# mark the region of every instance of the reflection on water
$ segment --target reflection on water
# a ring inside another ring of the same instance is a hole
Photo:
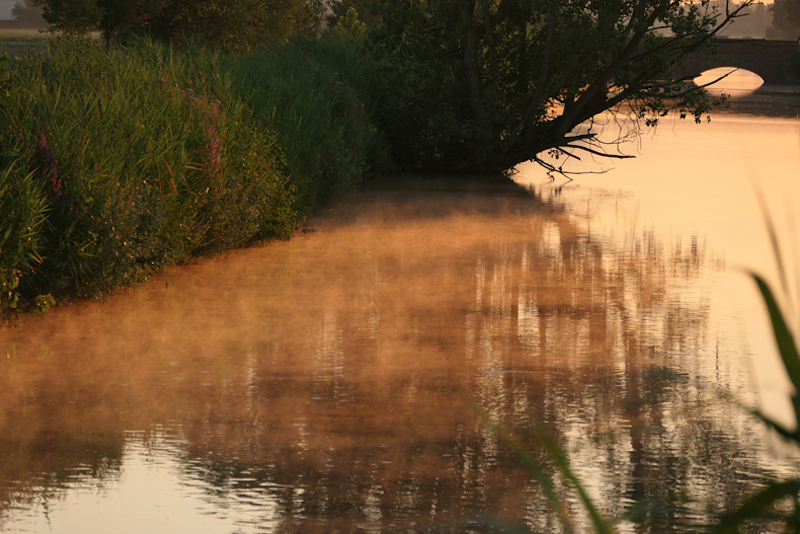
[[[27,494],[25,499],[10,506],[16,516],[9,531],[46,532],[113,532],[118,533],[165,532],[235,532],[253,521],[247,517],[256,518],[261,527],[274,527],[279,519],[277,501],[286,489],[265,483],[248,488],[250,477],[228,478],[226,488],[235,488],[239,483],[238,491],[210,491],[209,481],[218,478],[218,474],[211,472],[200,463],[186,457],[182,451],[186,442],[161,432],[153,433],[145,439],[141,432],[126,432],[120,456],[124,461],[116,461],[112,467],[97,473],[89,464],[65,469],[60,475],[58,482],[42,477],[24,491],[16,488],[17,495]]]
[[[697,177],[675,175],[681,164],[672,155],[670,183],[658,178],[652,157],[689,130],[646,144],[631,171],[556,187],[538,170],[523,167],[515,179],[409,176],[377,183],[336,203],[307,224],[310,230],[289,242],[246,250],[178,269],[136,290],[112,298],[56,310],[21,327],[0,332],[0,496],[0,532],[380,532],[473,531],[456,521],[488,513],[545,532],[559,530],[541,491],[497,438],[477,421],[457,392],[473,397],[497,420],[523,437],[529,429],[550,433],[567,451],[574,467],[608,515],[617,515],[632,503],[648,498],[670,506],[653,508],[642,533],[701,525],[754,489],[760,477],[789,472],[791,462],[776,459],[757,424],[720,396],[722,389],[744,402],[755,402],[751,356],[765,351],[764,339],[741,337],[761,311],[725,270],[739,248],[752,251],[746,230],[758,216]],[[564,488],[570,510],[581,520],[577,497]],[[751,199],[732,169],[724,177]]]
[[[800,109],[800,86],[788,84],[784,85],[765,85],[760,77],[752,72],[724,67],[710,70],[694,80],[695,84],[702,85],[708,84],[723,76],[725,78],[707,87],[710,93],[716,95],[723,93],[729,96],[728,107],[716,110],[714,114],[725,113],[752,114],[764,116],[796,118]]]
[[[424,530],[461,517],[492,514],[549,532],[556,527],[539,489],[492,433],[480,425],[453,390],[460,387],[507,427],[523,432],[534,427],[553,434],[570,453],[577,470],[611,515],[643,497],[699,499],[664,517],[652,517],[653,526],[707,522],[706,504],[721,508],[737,499],[765,469],[759,430],[716,397],[716,384],[747,396],[747,384],[732,346],[710,353],[708,275],[718,269],[702,239],[662,241],[651,230],[610,241],[592,235],[592,222],[507,180],[408,178],[378,185],[345,199],[310,224],[317,230],[285,243],[244,251],[179,270],[129,294],[59,310],[24,327],[2,332],[6,358],[0,367],[0,434],[2,522],[6,531],[63,531],[80,519],[83,533],[126,524],[132,531],[228,531],[325,532]]]

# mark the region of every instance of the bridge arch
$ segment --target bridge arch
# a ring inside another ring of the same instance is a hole
[[[740,68],[758,74],[766,83],[779,84],[795,84],[800,83],[800,74],[796,66],[796,57],[800,51],[797,41],[774,41],[750,39],[718,39],[714,41],[718,52],[712,55],[704,51],[698,51],[691,54],[685,59],[685,66],[676,68],[675,75],[677,79],[693,79],[708,70],[724,67]]]
[[[694,82],[699,85],[708,84],[725,75],[725,78],[711,87],[712,92],[717,89],[722,90],[727,93],[745,91],[753,91],[757,89],[765,83],[762,77],[751,71],[745,69],[734,67],[722,67],[703,72],[699,77],[694,78]]]

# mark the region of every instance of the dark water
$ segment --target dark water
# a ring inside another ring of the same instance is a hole
[[[769,200],[782,215],[800,156],[796,120],[785,113],[745,114],[733,109],[702,129],[680,123],[664,125],[635,149],[641,155],[604,174],[567,183],[553,182],[535,167],[522,167],[514,180],[413,175],[380,182],[344,198],[307,223],[308,231],[291,240],[179,268],[139,288],[101,301],[75,305],[0,332],[0,532],[242,532],[484,532],[486,528],[465,525],[465,517],[490,516],[546,533],[560,530],[539,485],[468,405],[472,401],[511,431],[546,465],[551,464],[532,439],[539,432],[553,437],[566,451],[573,467],[607,516],[618,516],[632,503],[650,499],[650,516],[642,528],[622,521],[620,531],[663,532],[699,527],[755,489],[762,477],[795,473],[795,461],[732,401],[762,404],[777,417],[785,417],[787,384],[781,375],[758,298],[737,265],[774,269],[749,181],[757,173]],[[566,511],[581,529],[586,521],[574,491],[559,480]]]

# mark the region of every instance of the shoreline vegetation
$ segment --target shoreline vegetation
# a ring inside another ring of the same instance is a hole
[[[106,47],[94,40],[68,39],[30,44],[37,52],[0,60],[0,252],[0,318],[7,319],[23,308],[39,314],[63,299],[96,297],[140,282],[168,267],[257,243],[289,238],[302,220],[324,203],[357,186],[369,176],[393,171],[392,156],[422,162],[457,161],[468,147],[482,146],[481,125],[490,118],[491,104],[506,103],[499,91],[504,73],[498,61],[493,93],[480,99],[477,74],[465,84],[453,74],[462,67],[418,61],[417,49],[429,31],[423,16],[418,38],[407,39],[408,55],[390,56],[394,78],[383,81],[376,60],[362,49],[364,32],[353,11],[345,27],[241,53],[221,52],[191,44],[178,48],[135,37],[122,46]],[[800,531],[800,479],[773,481],[720,519],[715,532],[736,532],[752,520],[778,521],[795,531]],[[555,131],[552,151],[567,158],[569,146],[598,155],[593,146],[578,147],[567,133],[556,135],[586,113],[602,110],[615,99],[598,90],[582,101],[595,107],[551,120],[545,99],[540,118],[530,106],[530,125]],[[783,361],[793,384],[800,390],[800,358],[792,333],[768,285],[753,275],[765,300]],[[578,493],[597,533],[614,530],[583,491],[556,442],[539,440],[562,476]],[[628,85],[638,118],[649,126],[666,113],[668,92],[647,93],[653,88],[636,81]],[[763,423],[794,443],[800,442],[800,430],[784,428],[755,411]],[[476,409],[478,416],[525,460],[525,453],[494,423]],[[439,96],[463,85],[473,90],[443,107]],[[697,105],[691,114],[698,120],[709,104],[692,93],[687,103]],[[380,87],[393,94],[395,106],[377,107]],[[606,68],[597,79],[577,80],[577,88],[603,86]],[[394,131],[378,127],[382,115],[397,121]],[[646,73],[670,68],[670,63],[638,66]],[[419,88],[432,100],[408,105]],[[465,120],[460,114],[471,106],[481,120]],[[652,40],[652,55],[641,54],[649,62],[661,48],[660,41]],[[439,50],[435,34],[421,51]],[[555,35],[555,19],[542,27],[548,36]],[[800,399],[792,398],[800,428]],[[583,103],[576,90],[570,108]],[[776,256],[781,256],[769,223]],[[418,56],[438,60],[437,54],[425,53]],[[524,83],[515,80],[506,86],[516,88]],[[555,485],[540,477],[545,489]],[[533,475],[541,468],[528,462]]]
[[[357,39],[340,32],[327,32],[317,37],[307,37],[241,54],[217,52],[199,46],[173,47],[139,39],[109,51],[95,41],[61,39],[49,42],[39,53],[27,53],[2,63],[2,152],[0,162],[0,310],[7,316],[20,309],[42,312],[57,300],[95,297],[135,284],[170,266],[260,242],[289,238],[301,220],[322,204],[361,183],[368,174],[392,170],[388,151],[370,117],[370,102],[359,89],[370,72]]]
[[[582,156],[620,158],[615,142],[599,142],[593,121],[586,131],[579,129],[597,115],[610,111],[616,123],[632,122],[617,142],[653,126],[673,108],[698,121],[714,105],[702,88],[671,79],[674,63],[694,51],[707,49],[711,38],[753,1],[724,12],[705,2],[684,10],[679,3],[649,0],[621,4],[554,2],[550,6],[526,3],[500,9],[473,2],[456,9],[448,2],[339,1],[328,14],[320,0],[291,2],[277,15],[266,4],[185,2],[158,9],[153,3],[88,0],[79,14],[60,0],[35,0],[30,3],[61,36],[39,43],[16,40],[25,52],[0,61],[0,316],[21,308],[44,312],[56,299],[94,297],[140,282],[165,267],[263,241],[288,238],[301,220],[321,205],[360,184],[369,174],[386,174],[395,168],[503,175],[521,162],[536,161],[551,173],[566,174],[564,163]],[[658,20],[673,30],[667,37],[661,34]],[[547,152],[557,163],[539,158]]]

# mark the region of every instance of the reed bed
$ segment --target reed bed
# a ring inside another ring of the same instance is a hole
[[[221,54],[195,47],[179,51],[143,40],[112,52],[87,41],[59,42],[43,52],[3,63],[3,82],[0,176],[0,307],[7,309],[22,304],[33,304],[36,295],[95,296],[141,280],[164,267],[264,240],[289,237],[299,220],[323,201],[357,184],[363,178],[370,139],[378,135],[345,75],[313,54],[325,45],[315,38],[243,56]],[[346,43],[340,42],[338,52],[346,69]]]

